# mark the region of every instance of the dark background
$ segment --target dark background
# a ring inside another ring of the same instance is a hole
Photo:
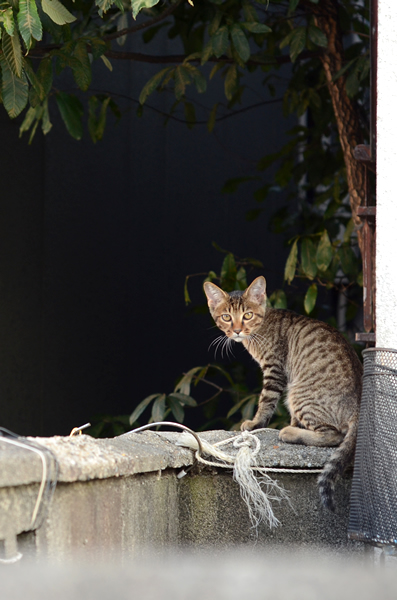
[[[256,205],[252,195],[255,184],[244,185],[233,195],[220,194],[223,184],[231,177],[256,174],[255,160],[278,149],[285,140],[286,125],[281,113],[281,103],[268,104],[219,123],[211,136],[203,124],[189,131],[184,124],[171,120],[165,128],[163,116],[145,107],[143,118],[136,117],[136,102],[124,99],[120,103],[126,114],[117,126],[111,119],[102,142],[93,145],[87,131],[82,141],[74,141],[67,133],[53,103],[50,108],[54,128],[45,139],[39,131],[30,147],[26,137],[18,139],[19,122],[11,122],[2,108],[0,115],[1,146],[0,165],[0,379],[1,425],[24,435],[68,434],[72,428],[91,420],[96,413],[127,414],[149,393],[172,391],[177,375],[214,357],[207,347],[216,334],[210,316],[192,316],[185,307],[183,289],[185,275],[218,270],[224,257],[211,246],[212,241],[242,257],[249,256],[262,260],[269,291],[281,286],[286,253],[281,238],[268,232],[267,218],[279,205],[279,197],[266,200],[266,215],[253,222],[246,221],[245,212]],[[145,82],[161,67],[149,65],[114,61],[112,74],[100,63],[95,70],[94,89],[111,91],[136,100]],[[249,77],[246,105],[270,98],[262,86],[263,72]],[[220,84],[214,82],[206,95],[196,98],[209,109],[215,101],[225,102]],[[155,94],[147,103],[164,112],[173,99],[166,94]],[[204,302],[201,276],[190,286],[195,303]],[[165,40],[156,48],[143,48],[154,53],[171,52]],[[72,92],[73,82],[64,76],[64,89]],[[198,108],[198,118],[208,118],[208,110]],[[132,48],[143,50],[137,41]]]

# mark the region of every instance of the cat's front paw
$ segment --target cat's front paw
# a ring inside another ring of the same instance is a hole
[[[240,427],[241,431],[250,431],[254,429],[257,425],[254,420],[247,420],[243,422]]]

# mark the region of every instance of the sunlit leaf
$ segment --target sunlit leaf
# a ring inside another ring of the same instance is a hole
[[[298,252],[298,239],[296,239],[292,245],[288,258],[286,262],[284,274],[284,279],[289,283],[291,283],[295,276],[297,262]]]
[[[151,415],[152,422],[156,422],[163,421],[164,419],[165,412],[166,408],[165,404],[166,396],[165,394],[161,394],[154,402]]]
[[[310,314],[314,308],[316,303],[317,297],[318,292],[317,285],[313,283],[308,289],[305,296],[304,303],[304,308],[307,314]]]
[[[22,52],[19,37],[16,32],[12,37],[5,32],[4,31],[2,41],[2,48],[4,56],[9,68],[16,76],[20,78],[22,74]]]
[[[33,39],[38,40],[42,40],[42,27],[35,0],[19,0],[19,9],[17,17],[19,29],[26,46],[29,50]]]
[[[131,0],[132,13],[135,20],[140,11],[144,8],[150,8],[154,6],[159,3],[159,0]]]
[[[8,7],[0,13],[0,22],[2,22],[4,26],[4,28],[8,35],[13,36],[15,27],[15,25],[12,7]]]
[[[129,421],[131,425],[136,421],[137,421],[140,416],[144,411],[150,404],[153,401],[157,398],[161,396],[161,395],[162,394],[158,393],[157,394],[153,394],[147,397],[142,401],[141,401],[131,414],[129,418]]]
[[[197,403],[195,399],[189,395],[179,392],[173,392],[169,394],[170,399],[171,398],[175,398],[180,404],[189,406],[193,407],[197,406]]]
[[[190,396],[190,389],[193,377],[200,371],[204,368],[202,366],[198,366],[191,369],[184,375],[175,387],[175,392],[179,392],[187,396]]]
[[[64,25],[76,21],[76,17],[69,12],[58,0],[41,0],[42,4],[42,8],[45,13],[50,17],[52,21],[59,25]]]
[[[317,266],[320,271],[324,271],[327,269],[331,262],[333,255],[332,247],[327,230],[324,230],[317,248],[316,256],[316,260]]]
[[[2,94],[2,101],[7,112],[10,118],[15,118],[22,112],[26,105],[28,100],[28,83],[23,72],[21,77],[17,77],[14,72],[10,68],[8,63],[3,57],[0,61],[1,62],[2,78],[2,86],[1,90]]]

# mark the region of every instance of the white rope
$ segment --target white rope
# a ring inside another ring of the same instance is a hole
[[[237,435],[211,445],[200,437],[201,449],[199,448],[196,436],[193,437],[185,430],[176,444],[196,450],[195,457],[199,462],[208,466],[224,468],[233,468],[233,477],[240,487],[240,494],[247,506],[251,523],[256,530],[261,522],[266,522],[270,528],[276,527],[281,523],[273,513],[272,502],[290,501],[286,490],[268,475],[268,472],[291,473],[312,473],[321,472],[322,469],[292,469],[263,467],[257,464],[257,459],[261,446],[260,439],[255,435],[264,429],[259,429],[254,432],[244,431]],[[231,455],[219,449],[219,446],[231,444],[238,450],[236,455]],[[201,452],[214,457],[217,461],[203,459]]]
[[[287,492],[275,481],[270,478],[267,472],[292,473],[318,473],[323,469],[302,469],[270,467],[259,466],[256,460],[261,447],[260,441],[256,434],[266,430],[258,429],[253,432],[244,431],[237,435],[211,445],[203,439],[195,432],[184,425],[172,422],[163,421],[149,424],[130,431],[129,433],[138,433],[154,427],[168,425],[184,430],[175,444],[195,450],[195,460],[207,466],[223,468],[233,468],[233,477],[240,487],[241,496],[247,506],[251,523],[256,530],[261,522],[267,522],[270,528],[277,527],[281,523],[274,515],[271,502],[286,500],[291,505]],[[219,449],[219,446],[231,444],[238,450],[236,455],[231,455]],[[214,457],[217,461],[204,459],[202,454]],[[187,473],[183,469],[177,478],[181,478]]]

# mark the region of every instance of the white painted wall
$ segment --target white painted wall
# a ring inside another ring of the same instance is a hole
[[[379,0],[378,55],[377,153],[377,215],[376,280],[377,289],[376,294],[376,347],[397,349],[397,0]]]

